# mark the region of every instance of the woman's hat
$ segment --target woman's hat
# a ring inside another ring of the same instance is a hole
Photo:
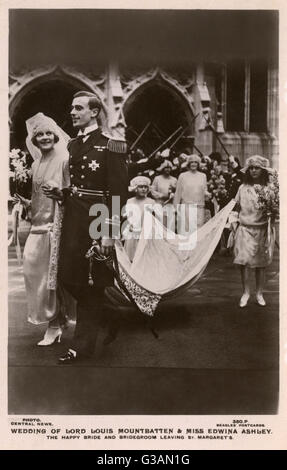
[[[132,192],[136,190],[138,186],[148,186],[148,188],[151,184],[151,179],[145,176],[137,176],[130,181],[129,191]]]
[[[57,125],[55,121],[51,118],[43,114],[44,113],[39,112],[31,118],[26,121],[26,125],[28,133],[31,139],[33,138],[41,131],[49,130],[59,137],[59,130]]]
[[[269,166],[269,161],[267,158],[257,155],[253,155],[246,160],[244,168],[241,169],[241,172],[245,173],[251,166],[256,166],[261,168],[269,172],[269,173],[273,173],[273,169]]]
[[[166,160],[156,169],[159,172],[161,172],[163,169],[168,167],[172,169],[172,170],[175,169],[175,168],[171,162],[172,161]]]
[[[201,158],[196,154],[191,154],[193,155],[188,155],[185,162],[182,165],[183,168],[189,166],[191,162],[195,162],[198,163],[198,166],[201,162]]]

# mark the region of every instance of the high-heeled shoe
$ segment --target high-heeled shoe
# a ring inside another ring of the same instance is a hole
[[[264,299],[262,294],[256,294],[256,298],[258,305],[262,306],[266,306],[266,302],[265,299]]]
[[[239,304],[239,305],[241,308],[246,307],[249,299],[250,298],[250,294],[246,293],[244,293],[241,298]]]
[[[47,346],[51,345],[57,341],[59,343],[60,343],[62,334],[62,329],[60,328],[56,328],[48,327],[48,328],[45,333],[43,340],[42,340],[36,344],[39,346]]]

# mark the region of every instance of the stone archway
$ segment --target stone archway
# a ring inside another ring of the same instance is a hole
[[[9,112],[10,116],[10,146],[13,147],[25,148],[26,129],[25,120],[38,112],[42,112],[51,117],[72,137],[75,133],[70,119],[69,112],[73,94],[80,90],[84,90],[91,91],[97,94],[102,102],[103,99],[89,80],[83,80],[66,73],[61,69],[54,68],[52,71],[39,72],[35,71],[30,72],[19,77],[11,77]],[[105,104],[102,114],[102,121],[106,113]]]
[[[193,110],[185,96],[166,80],[164,80],[158,75],[136,88],[127,98],[123,106],[123,111],[127,128],[126,129],[126,138],[130,145],[136,138],[136,133],[139,134],[150,121],[152,123],[141,140],[139,145],[147,154],[154,150],[168,136],[181,126],[186,129],[186,135],[190,136],[194,135],[194,130],[193,119],[194,115]]]
[[[69,108],[73,94],[78,90],[69,84],[55,80],[51,80],[36,86],[22,98],[11,117],[12,126],[11,147],[16,145],[22,149],[27,135],[25,120],[32,116],[38,112],[42,112],[51,117],[71,136],[73,135],[73,130],[71,122],[69,118]]]

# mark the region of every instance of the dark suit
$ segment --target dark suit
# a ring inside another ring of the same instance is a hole
[[[65,208],[62,230],[59,263],[59,280],[77,300],[77,321],[72,348],[82,355],[91,355],[94,349],[98,323],[103,302],[104,288],[113,283],[112,274],[103,262],[94,261],[92,273],[94,285],[89,286],[89,261],[85,256],[92,242],[89,232],[90,225],[95,217],[89,217],[89,211],[91,206],[96,203],[105,203],[109,209],[109,217],[105,220],[108,230],[116,220],[120,220],[120,214],[111,214],[112,196],[120,196],[121,208],[126,203],[128,182],[125,149],[125,143],[113,140],[102,134],[100,128],[90,133],[86,141],[79,137],[69,142],[71,187],[66,190],[64,202]]]

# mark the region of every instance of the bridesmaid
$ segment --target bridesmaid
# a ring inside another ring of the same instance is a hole
[[[154,178],[152,185],[150,189],[151,194],[157,204],[159,204],[164,208],[162,212],[162,222],[164,226],[174,231],[175,231],[175,222],[173,200],[176,187],[177,183],[177,179],[170,174],[174,168],[172,164],[169,160],[165,160],[162,164],[157,170],[161,173]]]
[[[137,176],[130,181],[129,191],[134,193],[135,196],[127,200],[126,209],[127,223],[123,235],[125,241],[124,246],[130,260],[132,262],[134,258],[142,229],[144,214],[147,205],[151,208],[154,204],[154,199],[147,197],[150,189],[151,181],[148,177],[142,176]]]
[[[256,287],[256,301],[261,306],[265,306],[266,302],[263,296],[265,269],[272,261],[275,239],[275,228],[272,226],[268,237],[268,221],[267,216],[258,205],[258,195],[255,189],[255,185],[262,187],[269,185],[269,175],[272,171],[266,158],[255,155],[247,159],[245,167],[242,171],[244,172],[244,179],[243,183],[240,187],[236,196],[237,206],[239,213],[239,224],[235,233],[234,254],[234,263],[240,265],[243,293],[239,303],[240,307],[245,307],[249,301],[250,295],[250,286],[249,273],[250,269],[254,269],[255,273]],[[233,222],[234,227],[238,222]]]
[[[173,199],[177,183],[177,179],[171,175],[173,169],[173,165],[169,160],[165,160],[162,165],[157,170],[161,173],[154,178],[153,182],[150,189],[152,197],[154,198],[156,202],[162,205]]]
[[[192,232],[203,225],[205,221],[205,199],[207,195],[207,179],[205,174],[199,171],[198,172],[201,161],[199,156],[195,154],[188,156],[186,164],[188,171],[180,174],[178,180],[173,202],[176,209],[179,204],[183,205],[184,210],[180,212],[181,216],[178,222],[178,234],[187,234]],[[195,208],[197,217],[196,224],[192,224],[193,220],[191,218],[191,207]]]

